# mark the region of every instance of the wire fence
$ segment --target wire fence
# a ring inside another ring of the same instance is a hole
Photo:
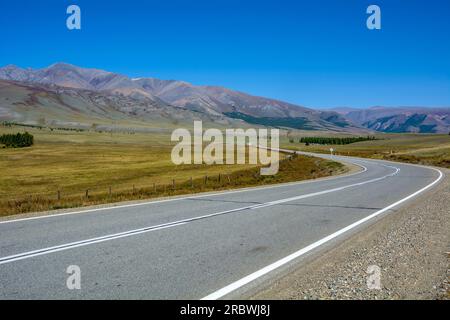
[[[120,201],[146,199],[207,191],[225,189],[241,185],[248,185],[251,179],[254,184],[260,177],[258,169],[254,171],[249,178],[248,172],[227,174],[205,175],[201,177],[191,178],[182,180],[173,178],[164,183],[149,182],[147,185],[133,185],[125,187],[114,185],[100,187],[88,188],[76,191],[69,191],[62,188],[50,192],[38,194],[27,194],[17,198],[0,200],[0,215],[4,215],[18,213],[23,213],[33,211],[52,210]]]

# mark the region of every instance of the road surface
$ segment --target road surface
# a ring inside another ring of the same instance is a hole
[[[373,220],[391,212],[420,193],[427,191],[438,183],[442,175],[439,170],[404,164],[342,157],[342,159],[360,166],[361,170],[356,173],[327,179],[203,195],[189,196],[182,198],[127,205],[27,219],[0,222],[0,299],[212,299],[245,297],[245,293],[296,263],[306,255],[319,252],[323,246],[331,245]],[[81,289],[69,290],[66,284],[68,277],[67,268],[72,265],[79,266]]]

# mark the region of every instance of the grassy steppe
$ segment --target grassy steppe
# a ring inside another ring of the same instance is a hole
[[[427,165],[439,166],[443,167],[450,168],[450,135],[424,134],[377,134],[376,137],[381,140],[354,143],[347,145],[311,145],[307,146],[303,143],[299,143],[299,136],[291,135],[295,140],[292,144],[287,137],[283,137],[281,145],[286,148],[304,151],[323,153],[328,153],[331,146],[337,154],[388,160],[406,162]]]
[[[307,157],[299,157],[281,162],[279,175],[271,177],[260,177],[257,165],[186,165],[176,166],[171,162],[170,155],[173,146],[168,135],[155,133],[150,134],[104,133],[89,131],[82,132],[18,127],[0,127],[0,134],[27,131],[34,135],[35,145],[28,148],[0,148],[0,215],[9,215],[19,213],[80,206],[127,200],[148,198],[189,193],[301,180],[345,172],[345,168],[338,163]],[[175,178],[175,189],[172,185]]]

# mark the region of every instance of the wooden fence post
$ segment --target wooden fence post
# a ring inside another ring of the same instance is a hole
[[[57,199],[58,201],[61,200],[61,194],[59,189],[57,192]]]
[[[112,188],[113,187],[109,186],[109,196],[113,195],[112,194]]]
[[[172,179],[172,185],[174,191],[175,189],[175,179]]]
[[[86,189],[86,191],[85,196],[87,200],[89,197],[89,189]]]

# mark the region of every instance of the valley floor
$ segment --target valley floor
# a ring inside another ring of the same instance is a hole
[[[310,157],[299,157],[289,160],[282,160],[279,175],[261,177],[257,165],[174,165],[171,160],[172,143],[168,134],[118,133],[62,130],[45,128],[41,129],[13,126],[0,128],[0,134],[27,131],[34,135],[35,145],[27,148],[0,148],[0,217],[21,213],[62,209],[125,201],[164,197],[185,194],[212,191],[318,178],[343,173],[349,169],[338,163]]]

